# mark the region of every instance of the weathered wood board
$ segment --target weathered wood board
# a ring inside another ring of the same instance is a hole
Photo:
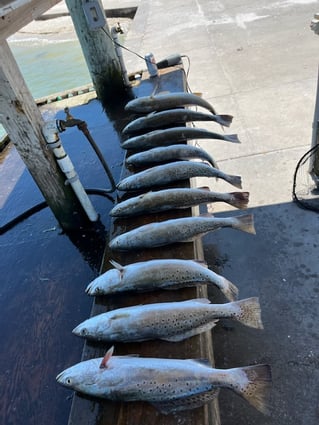
[[[220,425],[219,413],[217,400],[200,408],[171,415],[163,415],[148,403],[138,402],[124,403],[93,399],[79,394],[75,394],[68,425],[178,425],[192,425],[196,424],[207,425]],[[214,365],[212,340],[210,331],[181,342],[176,343],[161,341],[150,341],[139,343],[123,343],[115,345],[115,355],[137,354],[143,357],[178,358],[206,358]],[[95,298],[91,314],[94,315],[120,307],[157,302],[178,301],[207,296],[207,289],[205,285],[198,288],[188,288],[177,290],[161,290],[148,293],[124,293],[119,295],[100,297]],[[165,247],[129,252],[110,252],[106,247],[101,273],[112,267],[108,260],[113,259],[123,265],[135,262],[158,258],[203,259],[203,255],[201,242],[194,243],[180,243]],[[191,215],[196,213],[192,209],[171,211],[128,219],[113,220],[110,235],[110,240],[117,235],[146,223]],[[159,79],[148,80],[147,84],[150,84],[150,94],[155,87],[157,92],[166,90],[175,91],[184,91],[184,74],[182,69],[174,68],[162,72]],[[82,360],[103,356],[110,345],[101,343],[85,342]],[[123,166],[122,177],[128,176],[129,171]],[[188,187],[190,182],[186,181],[178,186]],[[133,196],[124,193],[123,197]]]

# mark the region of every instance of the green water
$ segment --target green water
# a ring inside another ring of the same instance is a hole
[[[72,89],[86,84],[92,82],[78,40],[51,42],[42,42],[38,41],[32,44],[32,40],[20,42],[11,42],[10,47],[13,53],[28,87],[34,98],[38,98],[68,89]],[[0,139],[4,136],[5,132],[0,125]]]

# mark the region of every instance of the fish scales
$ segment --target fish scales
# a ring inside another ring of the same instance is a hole
[[[56,378],[59,383],[67,387],[91,396],[124,401],[146,401],[163,410],[162,402],[166,404],[163,413],[170,413],[182,409],[192,409],[195,405],[186,403],[186,399],[198,402],[202,398],[202,404],[210,400],[202,396],[220,388],[230,389],[245,399],[256,408],[264,413],[268,412],[268,399],[271,382],[271,370],[269,365],[258,365],[229,369],[214,369],[205,362],[187,359],[183,360],[177,359],[143,358],[124,356],[112,356],[112,348],[104,358],[90,359],[77,364],[61,372]],[[212,393],[211,398],[215,397],[217,393]]]
[[[186,208],[206,203],[221,202],[225,202],[237,208],[241,209],[246,208],[249,200],[249,192],[237,192],[225,193],[215,192],[205,189],[179,188],[173,188],[153,192],[148,192],[121,202],[114,206],[110,212],[110,215],[116,217],[123,217],[134,216],[146,213],[153,213],[178,208]]]
[[[228,227],[236,229],[249,233],[255,233],[253,222],[253,218],[252,214],[242,215],[243,216],[219,218],[208,216],[188,217],[168,220],[161,222],[150,223],[139,227],[116,237],[109,242],[109,247],[114,250],[123,250],[123,251],[135,249],[148,248],[163,246],[179,242],[188,242],[207,233],[224,227]]]
[[[141,292],[150,291],[158,289],[175,289],[203,284],[208,284],[217,286],[229,301],[237,298],[238,290],[235,285],[224,277],[207,268],[203,263],[192,260],[172,259],[155,259],[146,261],[134,263],[124,266],[112,261],[111,262],[114,268],[107,271],[93,280],[86,289],[87,294],[94,296],[111,294],[126,291],[136,291]]]
[[[223,179],[237,188],[241,188],[241,177],[227,174],[220,170],[203,163],[194,161],[176,161],[171,163],[155,166],[144,171],[142,171],[127,177],[120,181],[117,185],[117,189],[121,191],[139,190],[155,186],[162,186],[175,181],[184,180],[194,177],[211,177]]]
[[[167,146],[173,144],[176,142],[180,142],[191,139],[217,139],[234,143],[240,143],[240,142],[236,134],[225,135],[203,129],[204,128],[188,127],[183,126],[181,127],[174,127],[166,129],[156,130],[137,136],[128,139],[121,143],[122,149],[145,150],[158,146]]]
[[[154,129],[161,128],[168,125],[179,123],[184,123],[196,121],[213,121],[225,127],[229,127],[233,118],[231,115],[215,115],[189,109],[180,108],[176,109],[172,109],[159,112],[152,112],[146,116],[137,118],[126,125],[122,132],[124,134],[132,133],[146,129]]]
[[[137,153],[130,156],[126,159],[126,165],[141,166],[153,163],[159,163],[169,161],[183,160],[192,159],[196,158],[204,160],[210,163],[214,168],[218,168],[216,161],[204,150],[198,147],[194,146],[181,144],[182,145],[172,145],[165,147],[159,147]]]
[[[141,305],[121,308],[95,316],[79,324],[72,332],[78,336],[101,341],[111,341],[132,342],[159,339],[175,342],[180,341],[200,333],[211,330],[215,326],[216,320],[223,318],[238,320],[247,326],[262,329],[262,324],[260,316],[260,308],[258,298],[252,298],[224,304],[210,304],[209,300],[204,298],[184,301]]]
[[[140,113],[145,113],[175,108],[180,106],[195,105],[200,106],[208,110],[213,114],[216,115],[216,112],[213,106],[207,101],[199,96],[191,93],[179,92],[175,92],[173,93],[168,93],[149,96],[140,97],[132,100],[127,103],[125,107],[125,111]]]

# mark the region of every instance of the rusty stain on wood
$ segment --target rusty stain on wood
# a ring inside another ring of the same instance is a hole
[[[125,403],[94,399],[75,392],[68,425],[178,425],[192,425],[196,424],[207,425],[220,425],[218,403],[217,399],[199,408],[168,415],[163,415],[148,403],[143,402]],[[140,343],[121,343],[115,344],[115,355],[137,354],[143,357],[182,358],[206,358],[214,365],[212,338],[211,332],[206,332],[181,342],[175,343],[159,340]],[[96,297],[92,309],[91,315],[97,315],[103,312],[126,306],[158,302],[179,301],[190,299],[207,297],[207,286],[202,286],[175,290],[161,290],[148,293],[123,293],[110,296]],[[106,247],[101,272],[104,272],[112,267],[108,260],[113,259],[123,265],[145,260],[160,258],[203,259],[203,253],[201,241],[194,243],[180,243],[169,246],[131,252],[110,252]],[[147,215],[134,218],[113,220],[110,235],[110,239],[124,232],[149,222],[192,215],[198,212],[191,209],[183,210],[166,211],[159,214]],[[172,72],[162,71],[160,80],[161,88],[156,91],[165,90],[165,86],[174,81],[174,90],[170,88],[171,92],[184,90],[184,75],[182,70],[176,69]],[[103,356],[110,345],[99,342],[85,341],[82,360]],[[123,166],[122,178],[129,176],[129,171]],[[189,182],[187,181],[174,186],[189,187]],[[122,199],[132,195],[124,194]]]

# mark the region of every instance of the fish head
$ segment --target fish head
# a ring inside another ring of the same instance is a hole
[[[87,286],[86,291],[87,294],[93,296],[97,296],[109,294],[119,286],[121,281],[121,274],[119,270],[115,269],[110,269],[105,273],[99,276],[95,279]]]
[[[72,330],[72,333],[80,337],[91,339],[99,340],[103,340],[103,335],[107,332],[111,324],[111,320],[107,316],[107,312],[106,314],[102,314],[91,318],[86,320],[78,325],[77,327]]]
[[[57,375],[56,379],[58,383],[70,389],[92,396],[102,397],[104,398],[109,396],[113,392],[115,387],[122,381],[122,378],[118,372],[117,368],[112,366],[112,359],[108,361],[107,366],[108,367],[100,368],[102,358],[98,358],[81,362],[65,370]]]

